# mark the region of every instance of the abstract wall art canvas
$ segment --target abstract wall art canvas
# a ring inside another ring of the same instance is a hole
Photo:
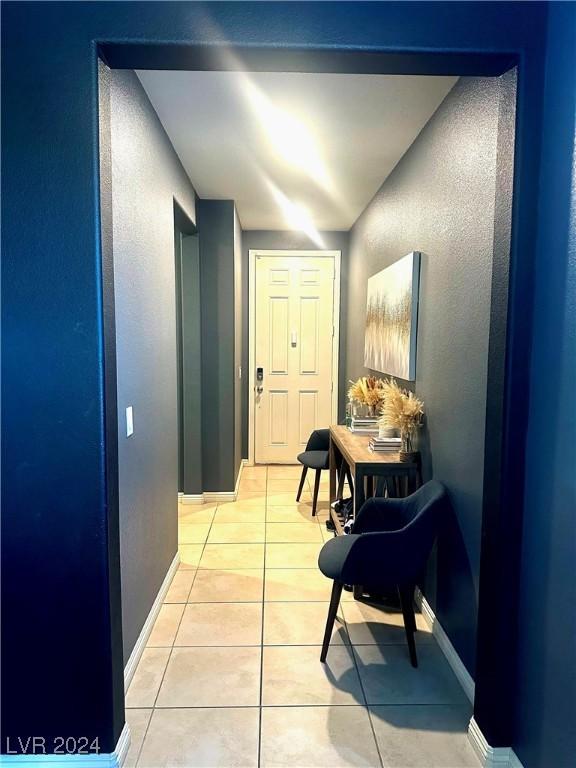
[[[414,380],[416,375],[416,349],[420,256],[420,252],[412,252],[370,278],[368,282],[364,364],[368,368],[405,380]]]

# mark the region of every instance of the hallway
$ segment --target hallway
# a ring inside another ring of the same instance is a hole
[[[326,666],[318,662],[331,585],[316,568],[318,552],[330,534],[325,527],[328,488],[326,472],[322,483],[320,511],[316,520],[310,516],[311,494],[308,486],[299,505],[294,502],[300,467],[244,467],[237,501],[224,504],[179,505],[180,564],[126,696],[126,718],[131,728],[132,742],[126,765],[147,768],[176,766],[200,768],[266,766],[305,768],[335,768],[339,766],[373,766],[387,768],[473,768],[479,764],[465,735],[472,710],[422,617],[418,614],[419,669],[410,667],[401,616],[355,602],[350,592],[345,592]]]

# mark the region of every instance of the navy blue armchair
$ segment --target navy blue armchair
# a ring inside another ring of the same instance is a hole
[[[409,497],[402,499],[371,498],[364,503],[355,520],[351,534],[337,537],[325,543],[319,555],[319,567],[323,574],[334,581],[321,656],[322,663],[326,659],[334,622],[344,584],[361,585],[374,589],[396,587],[399,594],[412,666],[417,667],[417,660],[414,633],[416,629],[414,610],[414,589],[433,544],[440,522],[444,515],[448,500],[443,484],[431,480]]]
[[[313,517],[316,513],[321,471],[329,468],[329,454],[330,434],[329,429],[319,429],[313,431],[307,443],[305,451],[298,455],[297,459],[303,465],[303,469],[297,494],[296,501],[300,500],[301,495],[308,469],[314,469],[316,473],[315,478],[312,513]]]

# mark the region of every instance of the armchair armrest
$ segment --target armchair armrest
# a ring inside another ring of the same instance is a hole
[[[432,542],[431,537],[407,534],[407,529],[397,531],[368,533],[356,535],[352,534],[338,539],[347,539],[346,543],[333,550],[332,573],[339,572],[339,577],[332,577],[345,583],[372,586],[385,586],[415,583],[427,559]]]

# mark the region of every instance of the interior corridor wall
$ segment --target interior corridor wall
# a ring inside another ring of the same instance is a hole
[[[248,307],[243,304],[242,288],[243,266],[243,259],[242,242],[243,234],[236,206],[234,206],[234,292],[234,435],[234,476],[237,477],[242,458],[242,436],[243,408],[244,402],[242,397],[243,385],[248,370],[243,365],[243,316],[248,313]]]
[[[238,373],[234,363],[239,354],[237,350],[235,291],[239,279],[235,257],[239,251],[235,223],[235,206],[233,200],[198,200],[197,206],[200,255],[200,269],[202,308],[202,440],[203,490],[210,492],[229,492],[234,490],[239,463],[238,448],[235,436],[236,400],[239,389]]]
[[[447,485],[456,514],[447,523],[437,545],[426,586],[427,597],[468,670],[474,674],[483,486],[484,440],[496,172],[499,84],[497,79],[460,78],[352,228],[350,238],[346,335],[346,380],[369,373],[364,366],[364,336],[367,278],[414,250],[422,253],[415,389],[426,404],[426,425],[418,437],[423,457],[425,479],[434,476]]]
[[[137,77],[132,71],[111,71],[111,129],[114,263],[118,399],[120,533],[124,662],[128,659],[168,569],[177,551],[177,510],[178,454],[174,229],[174,198],[190,220],[195,221],[195,192]],[[125,415],[127,406],[133,406],[134,434],[127,438]]]

